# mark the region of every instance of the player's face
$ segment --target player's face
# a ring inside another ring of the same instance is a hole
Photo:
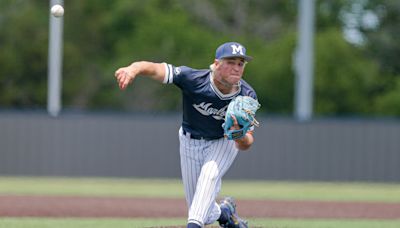
[[[230,84],[235,85],[239,82],[242,77],[244,71],[245,63],[244,59],[240,58],[227,58],[217,62],[216,69],[217,71],[222,80]]]

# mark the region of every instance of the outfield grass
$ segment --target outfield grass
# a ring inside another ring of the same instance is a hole
[[[181,198],[184,196],[182,184],[180,180],[172,179],[124,179],[99,178],[58,178],[0,177],[0,194],[27,195],[64,195],[87,196],[104,196],[127,197],[154,197]],[[313,182],[282,182],[260,181],[231,181],[224,181],[220,195],[231,195],[243,199],[271,199],[304,200],[345,201],[367,201],[390,202],[400,202],[400,184],[357,183],[335,183]]]
[[[169,218],[145,219],[104,219],[100,218],[92,219],[69,219],[65,218],[61,219],[49,218],[0,218],[0,228],[80,228],[115,228],[156,227],[175,226],[179,225],[182,226],[186,223],[184,218],[177,218],[173,219]],[[396,228],[400,227],[400,220],[333,220],[305,219],[299,220],[269,219],[250,219],[250,227],[277,228]],[[217,227],[216,223],[212,226]]]

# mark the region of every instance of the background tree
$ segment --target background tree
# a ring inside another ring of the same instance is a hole
[[[297,43],[297,1],[231,0],[205,1],[187,0],[155,0],[141,1],[121,0],[117,1],[99,0],[65,1],[64,35],[63,89],[62,96],[64,109],[92,110],[109,109],[115,110],[156,112],[180,110],[179,90],[140,77],[135,81],[135,85],[122,92],[118,90],[113,74],[116,69],[137,60],[145,60],[191,66],[197,68],[207,68],[213,59],[216,47],[226,41],[235,40],[246,44],[250,54],[256,59],[247,66],[245,77],[257,90],[262,107],[261,112],[292,116],[294,95],[294,74],[292,64],[293,53]],[[398,28],[400,3],[394,0],[317,0],[316,4],[315,83],[315,115],[320,116],[372,115],[400,116],[399,50]],[[47,58],[49,6],[47,1],[38,0],[24,1],[2,0],[0,4],[0,107],[5,108],[34,108],[45,109],[47,97]]]
[[[35,108],[42,107],[46,98],[47,86],[46,82],[47,44],[48,36],[47,31],[47,27],[43,28],[47,21],[46,4],[41,1],[18,2],[9,0],[5,0],[0,2],[0,42],[1,46],[0,57],[0,106],[21,108],[26,107]]]

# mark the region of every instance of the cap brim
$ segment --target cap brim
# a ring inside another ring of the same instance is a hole
[[[221,57],[221,59],[228,58],[241,58],[245,60],[246,62],[250,62],[252,59],[253,61],[253,57],[246,55],[242,55],[238,54],[240,55],[230,55]]]

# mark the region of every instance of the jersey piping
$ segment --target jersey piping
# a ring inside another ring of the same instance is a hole
[[[211,71],[210,74],[210,79],[211,87],[215,94],[222,100],[229,100],[238,95],[241,91],[241,83],[239,80],[238,89],[238,90],[234,92],[229,94],[225,94],[221,92],[215,84],[213,79],[214,79],[213,73]]]

